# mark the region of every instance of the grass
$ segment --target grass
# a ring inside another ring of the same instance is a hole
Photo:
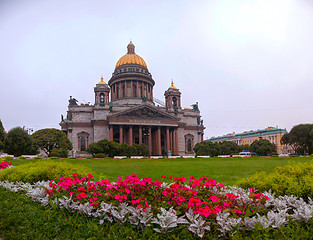
[[[290,158],[268,157],[251,157],[249,158],[215,158],[205,159],[201,158],[189,159],[116,159],[109,158],[99,159],[66,159],[54,160],[57,161],[66,161],[75,164],[79,164],[87,166],[97,174],[96,178],[101,178],[101,176],[107,176],[108,180],[116,180],[117,175],[123,177],[133,174],[138,174],[139,177],[150,177],[153,179],[161,179],[161,175],[170,176],[183,176],[188,177],[192,175],[196,177],[205,176],[212,178],[225,185],[234,185],[240,178],[249,177],[259,171],[272,172],[276,167],[299,162],[308,162],[312,160],[312,157],[294,157]],[[16,159],[11,161],[15,166],[35,160],[24,159]]]
[[[21,193],[13,193],[0,187],[0,239],[73,239],[183,239],[195,239],[186,229],[175,229],[174,232],[166,236],[155,233],[151,228],[147,228],[143,231],[137,230],[128,223],[122,227],[116,223],[101,225],[94,219],[60,210],[54,210],[48,209],[33,201]],[[194,175],[197,177],[205,175],[218,181],[226,185],[232,185],[241,178],[250,176],[259,171],[272,172],[276,167],[301,162],[308,162],[313,159],[309,157],[282,158],[272,157],[267,158],[255,157],[242,159],[241,158],[181,159],[122,159],[120,160],[108,158],[102,159],[62,159],[54,161],[66,161],[71,163],[84,165],[92,169],[98,176],[105,175],[109,176],[109,180],[115,180],[118,175],[124,177],[131,174],[137,174],[141,177],[147,176],[159,180],[161,175],[187,176]],[[285,227],[279,230],[272,229],[264,231],[259,230],[247,235],[244,233],[238,233],[232,239],[312,239],[313,229],[313,220],[306,224],[301,224],[296,222],[292,222]],[[11,161],[14,165],[19,165],[36,160],[22,159],[15,159]]]

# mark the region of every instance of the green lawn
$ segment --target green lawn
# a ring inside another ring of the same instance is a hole
[[[294,157],[290,158],[268,157],[252,157],[248,158],[216,158],[204,159],[200,158],[190,159],[117,159],[108,158],[102,159],[61,159],[55,161],[66,161],[75,164],[81,164],[90,168],[99,175],[98,176],[107,178],[110,180],[116,180],[117,175],[123,177],[133,174],[137,174],[141,177],[150,177],[153,179],[161,179],[161,175],[170,176],[183,176],[188,177],[192,175],[196,177],[205,176],[212,178],[225,185],[234,185],[240,178],[252,176],[255,173],[259,171],[271,172],[278,166],[300,162],[307,162],[312,160],[312,157]],[[12,161],[13,165],[18,165],[35,160],[21,160],[17,159]]]

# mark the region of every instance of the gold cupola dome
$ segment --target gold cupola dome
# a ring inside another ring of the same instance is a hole
[[[171,86],[170,85],[169,89],[177,89],[174,85],[173,81],[172,79]]]
[[[139,55],[135,54],[135,47],[131,40],[127,47],[127,54],[126,54],[120,58],[116,64],[115,68],[116,68],[122,65],[129,64],[137,64],[142,66],[146,68],[147,68],[147,66],[144,60]]]

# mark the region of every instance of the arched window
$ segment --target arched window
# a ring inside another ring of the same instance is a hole
[[[100,93],[100,103],[103,104],[104,104],[105,100],[104,102],[105,99],[105,97],[104,93]]]
[[[125,83],[122,88],[122,96],[125,97]]]
[[[119,87],[117,85],[116,90],[116,98],[119,98]]]
[[[187,139],[187,151],[190,152],[192,151],[192,144],[191,139]]]
[[[175,97],[173,97],[173,106],[176,107],[177,107],[177,98]]]
[[[81,151],[85,151],[86,149],[86,138],[85,137],[81,137],[81,141],[80,148],[81,146]]]

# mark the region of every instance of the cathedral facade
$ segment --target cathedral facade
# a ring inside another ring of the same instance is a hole
[[[193,148],[196,143],[203,141],[204,127],[201,118],[198,104],[192,104],[193,108],[182,108],[181,103],[181,92],[173,84],[164,92],[165,102],[158,100],[153,97],[153,90],[155,83],[149,71],[145,62],[139,55],[135,54],[135,46],[131,41],[127,47],[127,54],[121,57],[116,64],[115,69],[110,80],[106,84],[101,77],[101,81],[94,87],[95,101],[94,105],[86,104],[78,105],[75,98],[70,97],[68,108],[67,117],[60,122],[61,129],[66,133],[73,145],[73,151],[78,156],[87,156],[86,149],[90,143],[106,139],[120,143],[126,143],[130,145],[143,143],[148,146],[151,155],[194,155]]]

